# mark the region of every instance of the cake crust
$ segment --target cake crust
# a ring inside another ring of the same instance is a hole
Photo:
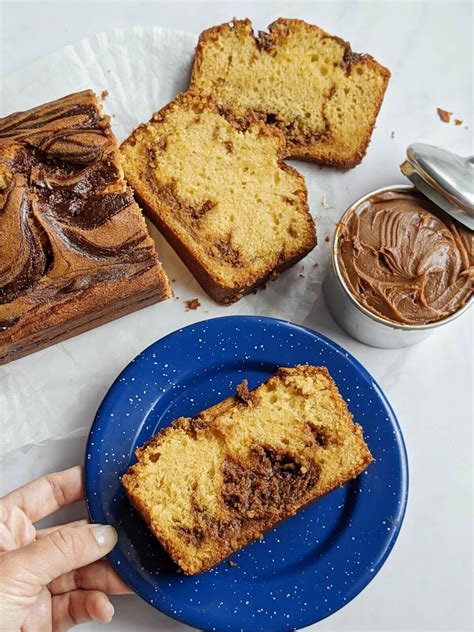
[[[281,369],[265,383],[250,392],[245,381],[238,387],[236,396],[225,400],[194,417],[177,419],[136,451],[137,461],[121,479],[128,497],[159,541],[186,574],[195,574],[208,569],[306,505],[359,475],[372,462],[372,456],[363,438],[360,426],[354,423],[345,403],[326,369],[307,365]],[[179,469],[180,475],[177,482],[175,469]]]
[[[366,153],[391,73],[370,55],[354,53],[348,42],[302,20],[279,18],[268,26],[268,32],[254,33],[250,19],[236,20],[210,28],[201,33],[196,49],[189,89],[212,95],[219,103],[231,105],[239,114],[252,113],[283,132],[286,140],[285,156],[306,160],[341,169],[351,168],[360,163]]]
[[[83,91],[23,112],[17,112],[0,120],[0,365],[82,332],[146,305],[167,298],[172,294],[168,280],[157,258],[153,242],[148,234],[142,214],[124,180],[117,145],[107,117],[102,114],[100,105],[93,91]]]
[[[227,304],[237,301],[276,274],[291,266],[306,255],[316,244],[316,231],[308,208],[306,187],[303,176],[283,161],[284,140],[280,132],[272,129],[253,116],[237,117],[231,109],[218,106],[212,98],[187,92],[182,94],[154,115],[150,122],[137,128],[121,146],[125,173],[141,205],[208,294],[219,303]],[[238,199],[246,194],[246,189],[256,189],[255,199],[246,198],[247,206]],[[260,178],[269,178],[268,174],[276,174],[271,191],[268,181],[262,186]],[[253,240],[255,231],[263,229],[258,224],[265,224],[266,236]],[[214,185],[213,178],[227,182],[220,188]],[[197,193],[186,185],[192,180],[196,182]],[[270,246],[272,229],[276,245]],[[249,155],[249,146],[259,154]],[[192,175],[188,170],[190,161],[193,166]],[[201,160],[192,157],[197,153]]]

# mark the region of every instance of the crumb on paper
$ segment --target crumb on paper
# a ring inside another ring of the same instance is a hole
[[[456,126],[459,126],[463,124],[463,120],[459,119],[455,118],[457,119],[454,119],[454,122]]]
[[[299,274],[299,278],[305,278],[305,275],[301,273]]]
[[[109,96],[109,91],[106,89],[104,89],[101,93],[101,99],[104,100]]]
[[[449,123],[451,118],[452,112],[450,112],[440,108],[437,108],[437,112],[439,117],[441,121],[445,123]]]
[[[176,278],[172,278],[171,280],[174,284],[176,282]]]
[[[237,563],[231,560],[227,562],[230,567],[237,567]]]
[[[260,541],[264,541],[264,537],[263,534],[260,534],[258,537],[258,538]]]
[[[319,267],[319,263],[314,263],[313,266],[314,268],[318,268]]]
[[[321,200],[321,205],[320,203],[321,208],[328,209],[334,208],[331,202],[328,202],[327,196],[325,195],[324,194]],[[317,219],[320,219],[319,215],[318,217],[317,215]]]
[[[328,236],[325,237],[325,242],[328,243],[329,243],[330,239],[330,237]]]
[[[175,296],[175,300],[179,300],[179,296]]]
[[[392,139],[396,138],[395,137],[395,133],[396,132],[392,131],[390,137]]]
[[[195,298],[187,300],[186,299],[185,303],[188,310],[195,310],[199,308],[201,304],[198,298]]]

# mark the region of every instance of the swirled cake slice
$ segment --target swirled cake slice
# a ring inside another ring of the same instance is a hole
[[[294,514],[307,503],[320,497],[360,474],[373,459],[363,438],[361,428],[355,423],[335,384],[325,367],[299,366],[281,369],[265,383],[249,392],[245,380],[237,389],[237,394],[192,418],[179,418],[136,452],[138,462],[121,478],[125,491],[156,537],[186,574],[195,574],[210,568],[285,518]]]
[[[98,100],[92,90],[70,95],[24,112],[17,112],[0,120],[0,364],[4,363],[50,345],[171,295],[168,280],[157,258],[153,242],[148,234],[142,214],[124,180],[117,145],[107,117],[103,116]]]
[[[272,275],[290,266],[307,254],[316,244],[314,223],[308,209],[306,187],[303,177],[281,160],[284,140],[280,132],[251,117],[237,118],[231,110],[218,107],[212,99],[187,92],[180,95],[171,103],[154,115],[150,122],[137,128],[121,146],[125,174],[143,207],[206,291],[218,302],[230,304],[250,292]]]
[[[220,103],[232,107],[241,117],[252,113],[283,132],[286,140],[286,156],[298,157],[341,168],[349,168],[358,164],[365,155],[391,73],[370,56],[354,53],[347,42],[301,20],[279,18],[269,26],[269,33],[254,34],[250,20],[238,20],[208,29],[200,35],[193,66],[190,89],[212,96]]]

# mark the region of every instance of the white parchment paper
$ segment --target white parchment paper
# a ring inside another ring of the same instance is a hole
[[[232,307],[221,307],[209,300],[191,274],[152,225],[150,230],[157,243],[159,255],[171,279],[176,298],[144,309],[30,356],[0,367],[0,455],[17,448],[88,431],[96,410],[111,383],[124,366],[145,347],[173,330],[198,320],[232,314],[255,314],[279,317],[302,323],[308,315],[319,294],[329,249],[327,241],[340,214],[331,203],[333,188],[342,186],[345,176],[328,170],[324,173],[314,165],[294,163],[306,177],[311,210],[317,222],[319,245],[307,258],[256,294],[246,297]],[[157,28],[135,28],[100,34],[67,47],[2,80],[1,115],[28,108],[79,90],[91,88],[100,95],[105,89],[109,94],[104,103],[104,110],[112,116],[112,126],[119,140],[123,140],[133,128],[187,87],[197,36],[188,33]],[[195,311],[186,311],[185,300],[198,297],[202,307]]]

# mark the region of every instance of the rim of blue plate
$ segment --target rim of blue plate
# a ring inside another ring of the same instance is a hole
[[[322,616],[310,614],[299,628],[286,628],[290,630],[301,629],[319,622],[331,616],[344,607],[361,593],[380,571],[391,552],[398,538],[406,513],[409,491],[409,472],[407,452],[402,432],[393,408],[378,383],[359,361],[349,352],[340,345],[321,333],[290,321],[271,317],[251,315],[229,315],[197,321],[176,330],[156,340],[134,357],[117,376],[105,394],[98,408],[87,439],[85,450],[85,457],[90,451],[95,428],[100,420],[102,410],[110,396],[116,389],[120,389],[122,381],[127,378],[137,360],[159,343],[164,343],[169,339],[197,326],[224,320],[255,321],[264,324],[277,324],[301,330],[322,340],[337,353],[343,356],[366,379],[370,381],[389,414],[400,450],[401,462],[401,485],[400,504],[396,519],[396,525],[391,532],[391,539],[363,581],[359,581],[358,586],[348,598]],[[141,598],[156,609],[173,619],[190,626],[196,626],[197,622],[196,617],[192,622],[186,615],[176,612],[165,602],[151,603],[147,595],[134,580],[132,576],[125,573],[113,551],[106,556],[112,567]],[[85,500],[90,520],[94,522],[93,510],[91,506],[92,491],[89,476],[90,462],[85,458],[84,476],[85,480]],[[209,624],[203,620],[198,629],[205,632],[217,629],[205,627]]]

